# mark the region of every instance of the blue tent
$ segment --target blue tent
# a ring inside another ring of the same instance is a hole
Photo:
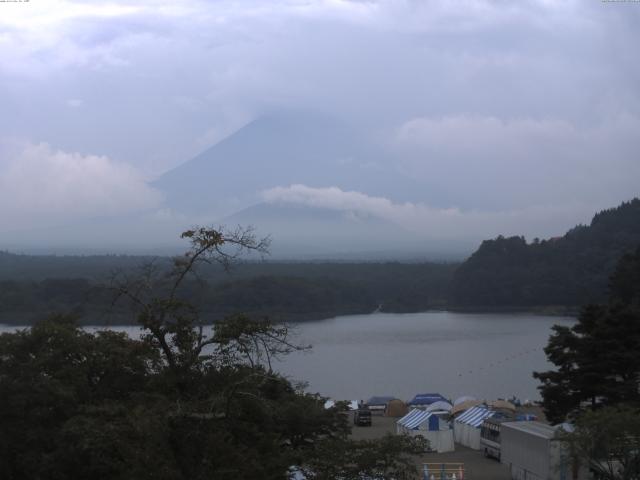
[[[414,406],[426,406],[430,405],[435,402],[440,401],[447,401],[445,397],[438,393],[419,393],[421,394],[416,394],[414,398],[407,405]]]

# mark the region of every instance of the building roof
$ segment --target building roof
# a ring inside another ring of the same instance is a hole
[[[480,427],[484,420],[491,417],[495,415],[496,411],[491,411],[484,407],[477,406],[468,410],[459,416],[455,421],[458,423],[469,425],[475,427]]]
[[[517,420],[520,421],[520,419],[515,418],[512,416],[507,417],[495,415],[495,416],[487,418],[483,421],[497,425],[500,425],[506,422],[513,422]]]
[[[537,421],[517,421],[515,422],[506,422],[502,423],[502,428],[509,428],[540,437],[548,439],[554,438],[557,432],[557,428]]]
[[[445,397],[438,393],[420,393],[415,395],[415,397],[407,404],[412,405],[429,405],[437,401],[446,401]]]

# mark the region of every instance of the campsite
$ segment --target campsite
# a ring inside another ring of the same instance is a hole
[[[371,406],[372,420],[371,426],[353,426],[352,437],[357,440],[380,438],[387,434],[422,436],[429,441],[429,450],[414,459],[426,480],[481,480],[542,479],[558,480],[567,478],[572,466],[564,453],[565,446],[558,439],[563,428],[570,429],[569,425],[553,426],[548,424],[540,407],[534,404],[518,405],[502,399],[491,401],[475,399],[471,396],[466,396],[450,401],[440,394],[418,394],[407,402],[392,396],[375,396],[364,402],[359,402],[359,409]],[[498,441],[502,451],[499,456],[489,455],[485,450],[488,438]],[[490,427],[500,425],[501,436],[489,436]],[[586,471],[578,471],[577,480],[588,479]]]

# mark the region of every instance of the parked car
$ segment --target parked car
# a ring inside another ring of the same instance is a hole
[[[360,408],[354,412],[354,425],[363,426],[371,426],[372,422],[372,416],[371,411],[367,408]]]

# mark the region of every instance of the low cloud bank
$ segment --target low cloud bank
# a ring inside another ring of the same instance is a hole
[[[344,191],[336,187],[316,188],[300,184],[296,184],[285,187],[279,186],[265,191],[261,194],[267,203],[278,203],[328,209],[343,212],[353,218],[369,216],[386,220],[429,238],[445,239],[462,238],[487,238],[499,235],[525,235],[531,238],[535,236],[552,236],[561,234],[577,223],[588,221],[593,213],[588,206],[574,203],[558,207],[542,205],[519,210],[495,211],[462,210],[458,208],[435,208],[422,203],[396,203],[387,198],[371,196],[357,191]]]
[[[104,156],[85,155],[57,150],[44,143],[36,144],[28,143],[19,145],[4,146],[0,152],[0,230],[7,231],[28,227],[45,226],[74,221],[86,217],[116,215],[137,212],[156,207],[161,201],[160,193],[149,187],[139,173],[128,165],[116,162]]]

